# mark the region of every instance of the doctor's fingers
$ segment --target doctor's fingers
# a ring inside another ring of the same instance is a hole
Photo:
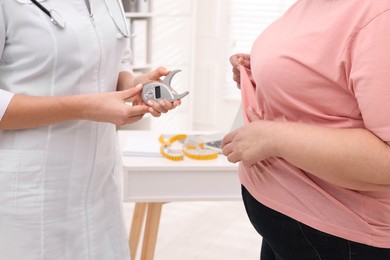
[[[149,100],[147,104],[151,107],[149,107],[149,111],[153,116],[153,112],[162,113],[167,113],[171,105],[169,104],[171,103],[165,100],[154,101],[150,100]]]
[[[179,98],[177,101],[176,99],[173,103],[173,105],[172,109],[173,109],[181,105],[181,101]]]
[[[143,118],[143,115],[138,115],[140,116],[135,116],[128,118],[125,120],[121,121],[121,123],[120,124],[116,124],[122,126],[131,124],[135,123],[139,121]]]
[[[121,96],[119,97],[125,101],[131,101],[138,96],[140,96],[143,86],[142,84],[139,84],[133,88],[126,89],[126,90],[116,92]]]
[[[147,84],[153,81],[161,81],[160,78],[169,74],[170,72],[169,70],[162,66],[161,66],[156,69],[152,71],[137,76],[135,81],[138,83],[145,84]]]
[[[169,70],[162,66],[161,66],[156,69],[148,73],[148,79],[152,81],[161,79],[160,78],[160,77],[168,75],[170,72]]]
[[[115,119],[114,118],[115,122],[114,123],[118,125],[125,125],[139,121],[147,112],[148,114],[148,106],[142,105],[144,106],[127,106],[126,104],[126,110],[122,115]]]
[[[170,110],[174,109],[176,107],[181,104],[180,100],[175,100],[174,102],[170,102],[164,99],[165,100],[159,100],[158,102],[150,100],[148,102],[149,107],[150,105],[149,111],[153,116],[157,117],[161,115],[161,113],[166,113]]]

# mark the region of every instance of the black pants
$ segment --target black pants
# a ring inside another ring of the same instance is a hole
[[[242,195],[245,207],[250,220],[257,232],[263,237],[260,260],[390,260],[390,249],[377,248],[350,241],[321,232],[269,208],[260,203],[242,186]]]

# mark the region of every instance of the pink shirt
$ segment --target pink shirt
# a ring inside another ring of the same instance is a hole
[[[251,55],[251,71],[241,70],[243,107],[252,106],[266,120],[299,122],[338,128],[367,128],[384,141],[390,141],[390,0],[299,0],[279,19],[263,32],[254,44]],[[349,240],[379,247],[390,248],[390,191],[378,192],[364,192],[351,190],[333,185],[305,172],[284,160],[279,158],[271,158],[248,169],[241,165],[239,171],[240,178],[243,184],[257,200],[274,209],[317,229]],[[257,85],[253,87],[249,79],[251,73]]]

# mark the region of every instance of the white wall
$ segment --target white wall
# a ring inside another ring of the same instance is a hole
[[[230,39],[229,32],[241,30],[241,25],[235,20],[236,28],[229,28],[230,11],[229,7],[232,2],[234,12],[256,11],[262,19],[258,23],[254,22],[251,28],[257,33],[263,29],[296,0],[258,0],[245,1],[246,5],[242,6],[240,0],[235,1],[229,0],[151,0],[152,4],[152,63],[154,67],[162,65],[172,69],[182,69],[182,72],[176,75],[172,85],[180,93],[186,90],[190,90],[190,95],[182,99],[182,106],[158,118],[147,118],[136,124],[128,127],[130,129],[151,129],[163,132],[177,132],[191,130],[209,130],[224,131],[229,129],[240,104],[240,92],[232,86],[232,76],[227,69],[232,70],[228,60],[231,53],[227,53],[234,48],[241,52],[250,52],[240,45],[238,41]],[[234,35],[244,41],[248,40],[246,32],[243,36]]]
[[[152,45],[151,49],[152,63],[154,67],[162,65],[170,69],[181,69],[182,71],[175,76],[171,85],[180,93],[186,90],[190,91],[189,95],[182,100],[182,105],[174,111],[164,114],[159,118],[147,117],[136,124],[126,127],[126,129],[150,129],[162,132],[177,132],[191,130],[207,130],[224,131],[229,130],[241,100],[226,97],[226,67],[229,61],[227,52],[228,42],[228,0],[152,0]]]
[[[194,117],[193,128],[197,130],[215,130],[224,131],[230,129],[230,127],[240,103],[239,98],[226,97],[226,68],[229,64],[228,57],[228,20],[228,1],[224,0],[197,0],[196,27],[195,48],[196,56],[195,60],[194,99]]]
[[[195,0],[153,0],[152,10],[154,15],[152,25],[152,63],[157,66],[162,65],[172,70],[181,68],[182,72],[176,74],[172,81],[172,85],[179,94],[189,89],[192,95],[194,73],[193,72],[195,42],[194,40],[196,23],[195,18],[196,9]],[[188,96],[183,99],[182,105],[173,112],[162,115],[162,117],[156,119],[152,117],[151,124],[151,128],[163,132],[167,132],[187,130],[191,130],[192,126],[192,97]]]

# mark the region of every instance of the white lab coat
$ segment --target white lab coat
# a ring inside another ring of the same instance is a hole
[[[0,259],[13,260],[126,260],[130,258],[127,243],[127,238],[122,211],[122,170],[115,128],[112,124],[87,121],[72,121],[49,126],[17,131],[0,131]],[[60,29],[51,22],[49,17],[28,0],[0,0],[0,89],[13,93],[41,96],[66,95],[114,91],[123,59],[128,41],[123,38],[118,38],[118,31],[108,13],[103,0],[91,0],[91,6],[95,21],[91,20],[84,0],[48,0],[40,2],[46,7],[58,11],[66,22],[66,29]]]

